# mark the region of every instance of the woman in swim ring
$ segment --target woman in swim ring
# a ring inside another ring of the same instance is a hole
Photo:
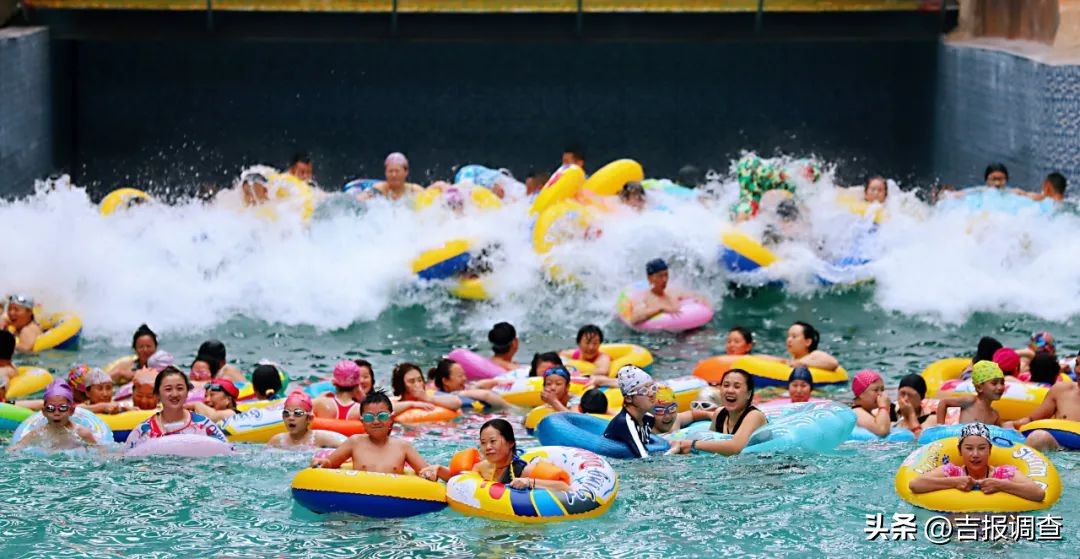
[[[34,299],[27,295],[15,294],[8,297],[7,312],[0,319],[0,329],[7,329],[17,338],[15,350],[22,352],[31,352],[37,339],[44,332],[36,320],[34,314]]]
[[[132,359],[125,359],[118,362],[114,367],[107,371],[113,379],[114,383],[122,384],[131,381],[136,371],[150,366],[149,359],[159,348],[157,335],[145,324],[141,324],[133,335],[131,346],[136,356]]]
[[[186,404],[185,408],[206,417],[215,422],[221,422],[238,414],[237,401],[240,392],[232,381],[222,378],[217,378],[206,384],[203,402],[194,402]]]
[[[435,368],[430,369],[428,373],[429,380],[434,383],[438,396],[457,396],[461,401],[463,406],[472,406],[474,401],[482,402],[488,406],[503,408],[511,405],[500,396],[489,389],[469,388],[467,384],[467,376],[463,367],[454,360],[448,358],[444,358],[439,360]]]
[[[739,454],[746,446],[753,432],[768,423],[764,413],[752,405],[754,390],[753,376],[741,369],[731,369],[722,376],[719,389],[722,399],[722,406],[713,417],[712,430],[720,433],[733,435],[730,440],[683,440],[669,452],[686,454],[696,450],[727,455]]]
[[[392,373],[391,386],[395,397],[393,411],[395,416],[410,408],[417,408],[431,410],[438,406],[452,410],[459,410],[462,406],[462,400],[454,395],[429,395],[426,390],[423,374],[417,365],[406,362],[396,366]]]
[[[908,485],[912,493],[918,494],[947,489],[955,489],[966,492],[978,489],[987,494],[1002,492],[1039,503],[1045,498],[1045,490],[1011,465],[993,466],[988,462],[992,446],[989,429],[983,423],[972,423],[963,426],[958,442],[959,450],[963,463],[959,465],[948,463],[942,465],[911,480]]]
[[[748,329],[742,326],[735,326],[730,329],[725,341],[725,353],[728,355],[749,355],[752,351],[754,342],[752,332]]]
[[[174,367],[168,367],[157,375],[154,384],[154,393],[158,396],[162,409],[132,430],[125,444],[129,450],[150,439],[179,434],[190,434],[203,435],[226,442],[226,438],[220,428],[213,421],[197,413],[187,411],[184,407],[191,386],[185,373]]]
[[[483,459],[475,464],[471,470],[478,473],[482,479],[489,482],[506,484],[515,489],[545,489],[555,491],[567,491],[571,488],[565,481],[532,478],[533,474],[542,467],[550,468],[555,466],[545,461],[537,461],[527,463],[519,457],[520,453],[511,424],[503,419],[492,419],[483,424],[480,431],[480,453]],[[431,480],[438,479],[447,480],[455,473],[445,466],[432,465],[419,472],[421,477]]]
[[[824,351],[819,349],[820,333],[809,323],[797,321],[789,328],[786,342],[786,346],[791,358],[785,361],[794,368],[800,365],[831,371],[835,371],[839,366],[839,362],[835,357]]]

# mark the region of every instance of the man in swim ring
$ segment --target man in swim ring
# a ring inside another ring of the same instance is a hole
[[[657,258],[646,263],[647,279],[650,287],[639,301],[634,301],[629,322],[633,324],[639,324],[661,313],[678,314],[681,310],[681,301],[689,299],[695,300],[706,306],[710,306],[709,301],[702,296],[686,291],[675,289],[668,289],[669,272],[667,263],[663,259]]]
[[[334,432],[310,429],[311,421],[314,417],[312,400],[308,395],[299,391],[290,394],[285,401],[282,412],[282,416],[287,432],[277,434],[267,442],[267,446],[279,448],[336,448],[340,442],[340,438]]]
[[[27,447],[40,447],[52,450],[61,450],[77,448],[98,443],[91,432],[84,427],[75,424],[70,420],[76,410],[72,389],[63,380],[56,380],[46,388],[44,396],[43,416],[47,419],[47,423],[29,432],[17,443],[8,448],[8,452],[16,451]]]
[[[8,297],[6,314],[0,318],[0,329],[9,330],[16,338],[15,351],[28,352],[32,351],[34,344],[43,331],[36,321],[34,314],[34,299],[28,295],[20,294],[15,294]]]
[[[1051,386],[1041,404],[1027,416],[1012,422],[1012,427],[1019,428],[1033,421],[1045,419],[1059,419],[1080,422],[1080,384],[1073,382],[1057,382]],[[1026,444],[1040,450],[1052,450],[1059,449],[1060,445],[1047,431],[1037,430],[1030,433],[1027,437]]]
[[[636,366],[626,365],[620,369],[617,375],[619,386],[624,398],[623,408],[609,423],[603,434],[605,438],[623,442],[632,454],[640,458],[648,455],[647,445],[652,442],[651,431],[655,419],[651,412],[656,403],[657,386],[650,375]]]
[[[204,388],[204,402],[193,402],[185,404],[186,409],[197,413],[215,422],[221,422],[238,414],[237,401],[240,392],[233,382],[227,379],[219,378],[207,383]]]
[[[328,456],[312,458],[311,467],[336,468],[351,458],[353,470],[378,473],[403,474],[406,463],[416,472],[421,472],[429,465],[409,442],[391,438],[393,423],[393,405],[389,397],[381,390],[373,390],[367,394],[361,405],[361,419],[364,424],[366,434],[352,436]]]
[[[424,191],[423,187],[417,184],[406,182],[409,170],[409,164],[407,158],[401,152],[395,152],[388,155],[384,162],[385,180],[377,183],[370,188],[362,192],[357,198],[362,201],[369,200],[380,194],[393,202],[406,197],[412,197]]]
[[[966,492],[978,489],[987,494],[1002,492],[1035,502],[1041,502],[1045,496],[1045,490],[1012,465],[992,466],[989,462],[992,448],[991,435],[987,426],[981,423],[971,423],[962,428],[958,443],[962,464],[946,463],[911,480],[908,485],[912,493],[918,494],[947,489],[955,489]]]
[[[949,407],[957,407],[961,409],[958,422],[962,424],[978,422],[1001,426],[1000,414],[992,408],[992,402],[1000,400],[1005,390],[1004,374],[999,365],[991,361],[980,361],[975,363],[972,369],[971,381],[974,385],[976,393],[975,397],[954,397],[941,399],[938,406],[937,415],[937,424],[946,424],[946,416]]]
[[[18,368],[13,364],[12,360],[16,344],[16,337],[9,331],[5,329],[0,330],[0,377],[5,383],[18,374]]]

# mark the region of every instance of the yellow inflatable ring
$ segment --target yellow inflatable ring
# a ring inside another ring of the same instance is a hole
[[[488,293],[483,278],[472,278],[460,279],[455,283],[449,287],[448,291],[455,297],[468,300],[488,300],[490,297]]]
[[[151,196],[140,190],[132,188],[120,188],[111,192],[103,198],[99,206],[100,215],[107,216],[111,215],[121,208],[127,208],[135,200],[142,200],[148,202],[153,200]]]
[[[1076,421],[1057,419],[1046,419],[1029,422],[1019,429],[1023,434],[1027,435],[1036,430],[1045,430],[1056,440],[1061,447],[1067,450],[1080,450],[1080,421]]]
[[[470,259],[469,251],[472,244],[466,240],[451,240],[440,247],[428,250],[422,253],[412,262],[411,267],[413,273],[418,275],[422,279],[429,280],[446,279],[464,271]]]
[[[399,518],[439,511],[446,507],[446,487],[439,483],[422,479],[414,475],[385,474],[341,469],[322,469],[306,468],[297,474],[291,484],[292,496],[299,504],[316,513],[346,512],[376,518]]]
[[[633,159],[621,159],[612,162],[599,169],[584,182],[583,188],[603,196],[611,196],[619,193],[627,182],[644,180],[644,174],[642,166]]]
[[[558,202],[574,197],[582,187],[585,181],[585,175],[583,170],[575,165],[564,165],[556,171],[542,189],[529,209],[529,215],[540,215],[551,206]]]
[[[736,272],[749,272],[769,266],[777,261],[776,256],[761,244],[742,232],[734,230],[729,230],[721,233],[721,242],[723,246],[721,253],[721,260],[728,270]]]
[[[502,201],[490,189],[480,186],[475,186],[467,187],[469,199],[476,208],[484,210],[493,209],[499,209],[502,205]],[[417,210],[423,210],[433,205],[437,199],[444,195],[444,190],[440,187],[435,186],[426,189],[414,198],[414,205]]]
[[[54,313],[37,320],[44,333],[37,337],[31,351],[35,353],[51,349],[74,349],[78,343],[82,328],[81,318],[72,313]]]
[[[611,365],[606,376],[614,376],[620,368],[626,365],[635,365],[644,369],[651,366],[654,360],[650,351],[644,347],[632,344],[611,343],[601,345],[599,351],[611,358]],[[563,362],[574,366],[580,374],[589,376],[595,372],[596,367],[593,363],[577,359],[567,359]]]
[[[785,363],[752,356],[745,356],[734,361],[731,365],[731,369],[743,369],[755,377],[755,387],[759,388],[772,386],[787,387],[792,367]],[[817,368],[810,368],[815,386],[835,385],[846,384],[849,379],[847,372],[843,367],[838,367],[834,372]]]
[[[959,357],[938,360],[925,368],[920,374],[926,382],[927,386],[927,397],[931,398],[935,397],[943,384],[950,380],[960,378],[963,372],[971,363],[971,359]]]
[[[604,514],[612,505],[617,495],[619,485],[617,473],[605,459],[587,450],[556,446],[531,448],[520,456],[525,461],[545,460],[570,474],[570,490],[565,492],[542,489],[517,490],[501,483],[484,481],[477,472],[465,472],[452,477],[446,485],[446,499],[452,509],[463,514],[499,520],[529,523],[538,523],[593,518]]]
[[[45,369],[39,367],[25,366],[21,366],[17,368],[18,373],[9,380],[7,392],[7,399],[12,400],[32,395],[43,391],[53,380],[53,376]]]
[[[871,208],[872,204],[868,203],[864,199],[860,199],[842,191],[837,196],[837,203],[846,209],[851,213],[859,216],[868,217],[867,213]],[[875,204],[876,208],[873,215],[873,223],[880,224],[884,217],[884,207],[880,204]]]
[[[308,183],[288,173],[278,173],[268,177],[268,189],[270,202],[253,209],[259,217],[271,221],[279,220],[281,210],[287,210],[291,214],[298,214],[303,222],[309,221],[314,211],[315,203],[313,190]]]
[[[527,377],[519,379],[508,379],[497,385],[492,389],[511,405],[522,407],[531,408],[542,405],[541,395],[543,388],[543,377]],[[584,391],[584,387],[588,380],[582,377],[577,377],[572,379],[568,389],[571,396],[580,396]],[[609,407],[611,407],[609,395]]]
[[[574,200],[564,200],[549,207],[540,215],[533,227],[533,247],[537,254],[545,254],[557,245],[566,240],[579,236],[583,237],[590,225],[591,219],[591,210]],[[564,220],[569,220],[566,225]],[[561,225],[556,227],[556,223]]]
[[[930,510],[944,512],[1019,512],[1044,509],[1053,505],[1061,496],[1061,486],[1059,476],[1052,462],[1043,454],[1025,445],[996,438],[992,446],[989,463],[996,466],[1011,465],[1044,488],[1046,493],[1042,502],[1035,502],[1002,492],[987,495],[979,491],[963,492],[956,489],[949,489],[917,494],[910,492],[909,484],[913,479],[940,466],[947,461],[956,464],[963,463],[958,448],[958,438],[952,437],[927,444],[917,449],[908,456],[898,470],[895,479],[895,488],[900,497],[913,505]]]

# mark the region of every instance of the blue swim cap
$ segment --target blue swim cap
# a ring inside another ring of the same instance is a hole
[[[806,366],[797,366],[791,372],[788,381],[789,385],[793,381],[798,380],[802,380],[813,386],[813,380],[811,371]]]
[[[646,264],[646,271],[647,275],[652,275],[663,271],[668,270],[668,265],[664,260],[660,258],[655,259],[651,260]]]

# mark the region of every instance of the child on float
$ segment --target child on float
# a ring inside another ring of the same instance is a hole
[[[985,494],[1004,492],[1030,501],[1041,502],[1045,496],[1045,490],[1039,485],[1011,465],[994,466],[989,463],[992,447],[990,431],[986,425],[975,422],[963,426],[958,442],[962,463],[958,465],[949,463],[944,464],[911,480],[908,488],[915,494],[925,493],[947,489],[955,489],[965,492],[980,490]]]
[[[162,407],[160,411],[132,429],[125,444],[129,450],[151,439],[178,434],[187,434],[202,435],[216,439],[222,442],[227,442],[224,434],[216,423],[203,415],[184,409],[191,386],[185,373],[175,367],[168,367],[156,375],[154,383],[154,391]]]
[[[215,422],[221,422],[234,416],[238,413],[237,402],[239,395],[239,390],[232,381],[222,378],[218,378],[207,383],[204,388],[204,401],[185,404],[185,408],[206,417]]]
[[[878,372],[868,369],[857,372],[852,381],[852,386],[854,397],[852,408],[856,415],[857,426],[864,428],[879,437],[886,437],[890,432],[892,423],[897,419],[893,416],[892,407],[889,399],[885,392],[884,382]]]
[[[1073,382],[1059,382],[1051,386],[1041,404],[1026,417],[1011,422],[1011,426],[1017,429],[1033,421],[1047,419],[1060,419],[1080,422],[1080,384]],[[1056,450],[1061,447],[1049,432],[1042,430],[1034,430],[1027,435],[1026,444],[1039,450]],[[1053,359],[1048,355],[1036,355],[1032,361],[1032,368],[1040,367],[1039,361],[1045,359]]]
[[[509,403],[496,393],[488,389],[469,387],[465,370],[460,364],[450,358],[443,358],[438,361],[437,365],[428,371],[428,378],[434,385],[437,391],[437,395],[443,396],[450,395],[458,397],[464,407],[472,407],[475,402],[483,402],[485,409],[510,407]]]
[[[286,428],[286,432],[275,435],[267,442],[267,446],[286,449],[315,448],[337,448],[342,441],[342,437],[336,433],[328,431],[311,429],[311,421],[314,417],[312,400],[308,395],[299,391],[291,393],[286,399],[282,411],[283,422]]]
[[[44,402],[41,413],[47,419],[46,423],[26,433],[22,439],[7,449],[10,453],[30,446],[51,450],[65,450],[99,444],[92,432],[84,427],[74,424],[71,420],[76,408],[72,388],[62,380],[55,380],[45,389]]]
[[[462,400],[454,395],[427,394],[423,374],[417,365],[407,362],[396,365],[392,373],[391,386],[395,400],[396,407],[395,415],[412,408],[431,410],[440,407],[452,410],[459,410],[462,406]]]
[[[315,417],[343,420],[348,419],[352,420],[359,419],[359,404],[373,387],[374,383],[373,366],[366,360],[358,359],[354,361],[342,360],[335,365],[332,375],[332,384],[335,390],[335,394],[331,396],[321,396],[316,398],[313,403],[313,412]]]
[[[652,442],[651,429],[655,419],[650,412],[656,404],[657,386],[650,375],[636,366],[627,365],[620,368],[616,378],[624,398],[623,408],[609,423],[603,434],[606,438],[624,443],[633,455],[640,458],[648,456],[647,446]]]
[[[1000,426],[1002,422],[999,413],[992,408],[992,403],[1000,399],[1005,391],[1004,375],[1000,367],[992,361],[980,361],[975,363],[972,369],[971,379],[974,385],[976,393],[975,397],[961,396],[940,399],[937,412],[937,424],[946,424],[946,419],[948,408],[959,407],[960,411],[957,422],[963,424],[977,422]]]
[[[422,472],[429,466],[409,442],[392,438],[394,404],[386,394],[380,390],[371,390],[360,404],[361,418],[365,428],[365,434],[351,436],[327,456],[317,456],[311,460],[311,467],[337,468],[347,461],[352,460],[352,470],[378,473],[403,474],[406,464],[416,472]]]
[[[438,479],[447,480],[454,475],[466,469],[478,473],[483,480],[495,483],[501,483],[515,489],[545,489],[555,491],[568,491],[570,487],[568,483],[569,476],[555,465],[539,459],[528,463],[521,459],[512,426],[507,420],[499,418],[487,421],[480,429],[480,449],[469,449],[455,455],[450,467],[435,465],[430,466],[420,472],[421,477],[431,480]],[[562,479],[548,479],[556,476]]]
[[[713,417],[712,430],[720,433],[733,435],[730,440],[681,440],[668,452],[685,454],[697,451],[710,452],[729,456],[740,453],[745,447],[754,431],[767,424],[768,420],[762,411],[753,406],[754,386],[753,376],[741,369],[729,369],[721,378],[719,389],[722,405]]]
[[[792,403],[801,403],[808,402],[811,397],[813,389],[813,379],[811,371],[807,367],[799,365],[791,370],[788,382],[788,388],[789,398]]]
[[[562,366],[555,366],[546,369],[543,374],[543,388],[541,394],[541,400],[556,412],[565,412],[572,411],[570,402],[571,396],[569,392],[569,388],[571,381],[571,376],[568,370]]]
[[[592,324],[587,324],[579,329],[576,337],[577,349],[560,352],[560,358],[579,360],[593,364],[595,369],[591,376],[593,386],[617,386],[617,382],[609,376],[612,362],[611,357],[599,350],[600,346],[604,341],[603,331],[597,326]]]
[[[252,373],[251,380],[254,395],[257,401],[266,401],[278,399],[283,397],[283,390],[281,372],[274,364],[263,362],[256,366]]]

